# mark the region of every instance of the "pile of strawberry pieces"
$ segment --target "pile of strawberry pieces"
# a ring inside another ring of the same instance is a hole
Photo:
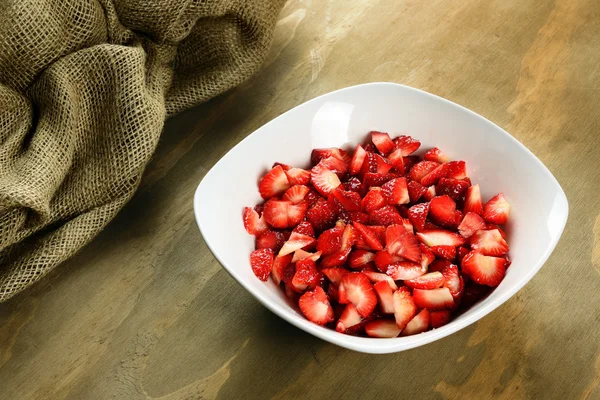
[[[357,146],[352,155],[339,148],[313,149],[311,157],[312,168],[307,170],[276,163],[259,183],[259,191],[265,202],[252,208],[246,207],[242,216],[247,232],[256,236],[256,250],[250,254],[250,264],[256,276],[264,282],[271,276],[310,321],[335,328],[338,332],[375,337],[391,337],[411,335],[441,326],[486,295],[501,282],[510,263],[505,233],[499,226],[507,222],[510,207],[501,192],[483,204],[479,186],[470,184],[464,161],[452,161],[437,148],[427,151],[422,159],[412,154],[420,147],[420,142],[409,136],[400,136],[392,140],[387,133],[372,131],[370,143]]]

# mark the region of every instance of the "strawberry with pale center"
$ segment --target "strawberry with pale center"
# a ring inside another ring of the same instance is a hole
[[[372,284],[366,276],[359,272],[353,272],[343,276],[339,286],[339,299],[341,304],[346,304],[351,303],[354,305],[361,316],[366,317],[372,313],[377,304],[377,299],[375,291]]]
[[[259,191],[263,199],[268,199],[274,196],[276,196],[282,193],[290,187],[289,181],[283,169],[279,164],[273,168],[260,180],[259,185]]]
[[[509,217],[510,211],[510,205],[506,200],[502,193],[500,193],[488,201],[484,206],[482,215],[485,221],[489,223],[499,224],[503,224],[507,223]]]
[[[334,314],[333,309],[327,298],[327,296],[321,287],[317,286],[315,289],[305,292],[300,298],[298,302],[299,308],[309,321],[313,322],[319,325],[324,325],[334,321]]]

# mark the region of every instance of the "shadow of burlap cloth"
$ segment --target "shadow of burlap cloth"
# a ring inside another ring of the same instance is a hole
[[[257,70],[267,53],[277,16],[283,4],[282,0],[9,0],[0,2],[0,301],[4,301],[31,285],[90,241],[115,215],[132,196],[140,181],[143,171],[155,149],[166,117],[203,102],[242,82]]]

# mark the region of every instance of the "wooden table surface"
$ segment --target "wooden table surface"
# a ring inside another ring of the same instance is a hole
[[[0,306],[0,398],[5,399],[135,399],[400,398],[600,399],[600,2],[596,0],[478,0],[385,1],[365,0],[291,0],[282,11],[269,59],[257,75],[237,89],[169,120],[156,154],[134,199],[93,243],[34,288]],[[352,352],[321,341],[288,324],[264,308],[223,270],[202,241],[192,213],[192,195],[200,179],[224,153],[256,128],[298,104],[330,90],[369,81],[393,81],[424,89],[470,108],[505,128],[537,155],[556,176],[570,199],[570,215],[563,237],[545,266],[525,288],[486,318],[453,335],[423,347],[396,354],[377,356]]]

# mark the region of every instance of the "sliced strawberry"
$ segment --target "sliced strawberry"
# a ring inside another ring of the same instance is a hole
[[[463,246],[459,246],[461,247],[457,247],[457,261],[460,266],[462,266],[462,262],[463,258],[471,251],[469,249]]]
[[[333,193],[332,191],[332,196],[338,201],[339,201],[345,211],[361,211],[361,198],[359,194],[353,191],[346,191],[342,190],[342,186],[339,186]]]
[[[362,318],[357,309],[353,304],[348,304],[344,309],[336,325],[336,331],[344,333],[350,328],[355,326],[362,322]]]
[[[269,200],[265,205],[263,213],[263,217],[267,223],[271,226],[275,228],[288,228],[288,208],[291,202],[287,201],[273,200]]]
[[[430,202],[425,202],[427,203],[422,203],[415,205],[408,209],[408,217],[410,221],[413,225],[418,231],[422,231],[424,228],[427,216],[429,212],[430,206]]]
[[[337,218],[337,214],[335,208],[328,203],[324,198],[320,198],[306,211],[306,216],[308,220],[316,231],[319,232],[324,230],[328,228],[334,224]]]
[[[446,176],[448,168],[448,164],[439,164],[436,168],[423,177],[420,181],[421,184],[425,186],[429,186],[437,184],[440,179]]]
[[[341,304],[346,304],[350,303],[354,304],[357,310],[361,316],[366,317],[372,313],[377,303],[377,298],[373,286],[365,275],[359,272],[352,272],[342,277],[339,287],[339,299]]]
[[[466,170],[466,163],[463,161],[449,161],[447,165],[446,177],[451,178],[459,179],[463,179],[467,177]]]
[[[483,298],[492,290],[489,286],[481,285],[471,280],[472,281],[467,282],[465,286],[464,293],[461,304],[465,309],[470,307]]]
[[[384,226],[375,225],[371,225],[367,227],[375,234],[378,239],[382,244],[385,243],[386,227]]]
[[[285,235],[281,232],[268,230],[256,238],[256,246],[255,244],[256,249],[270,248],[275,252],[279,251],[285,242]]]
[[[348,170],[348,165],[341,160],[337,158],[333,157],[328,157],[321,160],[318,165],[320,165],[325,168],[333,172],[341,179],[345,175]]]
[[[258,212],[253,209],[249,207],[244,207],[243,218],[244,226],[247,232],[252,235],[259,236],[263,233],[268,230],[268,227],[262,216],[259,216]]]
[[[455,233],[446,230],[440,229],[426,229],[416,234],[417,238],[423,243],[430,247],[435,246],[444,246],[444,245],[457,247],[462,245],[465,243],[465,239],[461,236]]]
[[[430,313],[427,309],[423,309],[410,321],[402,331],[400,336],[408,336],[417,334],[422,333],[428,330],[430,321]]]
[[[414,279],[404,281],[404,284],[409,287],[419,289],[433,289],[441,287],[444,283],[444,277],[441,272],[431,272],[420,276]]]
[[[401,149],[403,156],[407,156],[415,152],[419,148],[421,143],[417,140],[410,136],[402,135],[393,140],[394,143],[397,149]]]
[[[344,231],[344,227],[338,226],[325,231],[318,237],[317,244],[317,250],[323,252],[321,253],[325,256],[335,253],[341,249],[341,243],[342,235]]]
[[[403,178],[395,178],[383,184],[382,189],[382,194],[387,202],[389,204],[393,205],[408,204],[410,200],[408,190],[406,178],[402,177]]]
[[[326,294],[321,287],[318,286],[313,290],[305,292],[300,298],[298,304],[300,309],[308,320],[319,325],[324,325],[334,320],[334,313]]]
[[[432,328],[438,328],[442,326],[447,324],[451,319],[451,312],[446,310],[441,310],[443,311],[431,311],[430,314],[430,324]]]
[[[324,268],[326,269],[322,269],[323,274],[329,279],[329,281],[336,285],[336,287],[340,283],[343,276],[349,273],[350,272],[343,268]]]
[[[406,230],[410,233],[414,234],[414,228],[411,222],[407,219],[403,219],[402,222],[402,224]]]
[[[296,263],[298,261],[308,258],[316,262],[320,257],[322,253],[321,252],[311,253],[306,251],[302,249],[298,249],[293,253],[293,257],[291,261],[292,263]],[[287,254],[290,255],[292,254]]]
[[[273,250],[268,248],[256,250],[250,254],[250,262],[252,270],[256,276],[262,281],[267,281],[272,269],[274,259],[274,255]]]
[[[434,161],[440,163],[446,163],[450,161],[450,158],[442,152],[439,148],[435,147],[436,148],[431,149],[424,154],[424,159],[430,161]]]
[[[407,186],[410,202],[415,202],[419,200],[426,192],[427,188],[419,183],[419,182],[412,180],[408,182]]]
[[[403,220],[400,214],[394,206],[390,205],[387,205],[372,212],[370,215],[369,223],[377,225],[387,226],[395,224],[403,224]]]
[[[358,144],[355,150],[350,163],[349,170],[349,175],[357,175],[361,169],[366,156],[366,152],[362,146]]]
[[[375,210],[381,208],[387,204],[381,190],[379,189],[370,190],[362,200],[362,204],[361,204],[363,211],[369,214]]]
[[[403,260],[401,257],[391,254],[386,251],[380,251],[375,254],[374,262],[376,266],[380,271],[385,273],[390,265]]]
[[[315,238],[315,233],[313,228],[309,221],[302,221],[294,228],[292,232],[295,232],[308,236]]]
[[[376,169],[375,173],[380,174],[386,174],[392,169],[393,165],[390,161],[383,157],[377,154],[374,154],[373,158],[374,157],[376,165]]]
[[[348,259],[348,263],[349,267],[354,269],[358,269],[362,267],[366,264],[374,260],[375,254],[371,252],[364,250],[357,249],[351,252]]]
[[[485,229],[486,225],[484,220],[477,214],[473,212],[467,212],[463,218],[462,222],[458,225],[458,230],[461,236],[467,239],[479,230]]]
[[[378,271],[376,267],[375,266],[374,262],[370,262],[366,264],[361,268],[360,267],[360,272],[366,273],[367,272],[376,272]]]
[[[487,222],[501,225],[506,223],[508,220],[510,212],[510,206],[504,197],[502,193],[495,196],[487,202],[484,206],[482,215],[485,221]]]
[[[420,247],[422,252],[422,258],[421,263],[423,268],[427,269],[431,263],[435,260],[435,256],[433,252],[431,251],[429,247],[428,247],[422,243],[420,243]]]
[[[434,185],[427,187],[426,191],[423,196],[423,199],[426,201],[431,201],[436,195],[436,190]]]
[[[321,268],[328,268],[342,266],[346,261],[352,249],[348,248],[346,249],[337,251],[331,254],[324,257],[321,262]]]
[[[502,237],[502,238],[506,240],[506,234],[498,225],[494,224],[486,224],[485,230],[492,230],[497,229]]]
[[[287,211],[288,223],[288,227],[294,227],[300,223],[304,219],[308,206],[307,201],[301,201],[297,204],[289,204]]]
[[[292,258],[292,254],[287,254],[289,255],[275,257],[272,266],[271,275],[275,283],[279,285],[283,278],[286,273],[286,268],[287,270],[290,266],[293,270],[293,272],[290,271],[292,277],[295,272],[295,266],[291,266]]]
[[[416,289],[413,290],[413,297],[416,305],[420,308],[426,308],[433,311],[453,308],[455,305],[454,301],[449,289],[444,287],[445,288],[441,288],[428,290]]]
[[[343,221],[348,224],[355,222],[358,222],[364,224],[368,224],[370,219],[369,215],[365,213],[361,212],[342,212],[339,217]]]
[[[462,200],[471,184],[468,181],[451,178],[446,178],[442,177],[439,181],[436,188],[436,193],[439,195],[447,195],[451,198],[456,201]]]
[[[432,199],[430,203],[430,207],[429,214],[434,222],[440,225],[448,227],[455,227],[459,224],[460,220],[458,218],[456,211],[456,203],[449,196],[446,195],[442,196],[437,196]]]
[[[362,197],[367,193],[367,189],[365,185],[356,177],[350,177],[347,181],[343,183],[343,186],[346,191],[352,191],[357,193]]]
[[[347,164],[350,164],[351,158],[344,150],[337,148],[324,148],[322,149],[313,149],[311,155],[311,164],[316,165],[323,159],[330,157],[334,157],[342,161]]]
[[[441,272],[448,266],[452,265],[453,264],[449,261],[445,259],[435,259],[429,266],[429,272]]]
[[[381,186],[392,179],[398,177],[394,174],[390,173],[366,173],[364,177],[364,182],[365,186],[370,187],[377,187]]]
[[[397,149],[393,151],[388,155],[389,162],[390,161],[394,167],[395,170],[402,174],[404,174],[405,170],[411,167],[405,167],[404,157],[403,156],[402,149]]]
[[[320,162],[311,171],[311,179],[312,183],[315,188],[321,195],[326,196],[333,192],[341,183],[339,177],[332,171],[323,166]]]
[[[371,139],[373,143],[377,149],[381,154],[386,155],[394,149],[395,145],[393,141],[390,138],[388,134],[383,132],[371,131]]]
[[[464,287],[464,285],[460,276],[457,266],[452,263],[444,268],[441,272],[444,278],[443,286],[449,289],[455,303],[457,304],[460,300]]]
[[[304,247],[315,243],[315,239],[312,237],[295,232],[292,232],[291,236],[285,243],[279,252],[278,256],[283,256],[287,254],[290,254]]]
[[[379,319],[368,322],[365,326],[365,331],[369,337],[380,338],[394,338],[399,335],[401,330],[397,326],[395,320]]]
[[[289,165],[278,162],[275,162],[272,166],[272,168],[276,168],[274,167],[279,166],[285,171],[291,169],[291,167]]]
[[[364,178],[367,173],[377,173],[377,161],[374,153],[372,152],[366,151],[365,159],[364,160],[360,171],[358,174],[358,178],[364,182]]]
[[[462,271],[474,281],[479,284],[495,287],[499,285],[505,276],[506,268],[505,269],[506,260],[502,258],[486,256],[475,251],[472,251],[464,257],[462,264]]]
[[[278,195],[282,193],[290,187],[290,184],[286,175],[283,169],[279,164],[272,169],[260,180],[259,185],[259,191],[262,198],[267,199]]]
[[[317,287],[320,279],[319,272],[317,271],[315,262],[309,258],[301,260],[296,263],[296,271],[291,282],[294,289],[299,292]]]
[[[369,279],[371,282],[375,284],[379,282],[385,282],[389,285],[392,290],[397,290],[398,288],[394,280],[389,276],[385,274],[372,271],[362,271]]]
[[[472,212],[476,214],[481,215],[483,211],[483,204],[479,185],[473,185],[468,188],[466,193],[464,206],[463,210],[465,213]]]
[[[395,320],[396,324],[399,329],[404,329],[406,326],[412,319],[415,315],[417,311],[417,307],[413,298],[410,293],[409,289],[405,287],[401,287],[393,293],[394,308],[394,312]]]
[[[372,230],[368,227],[364,225],[354,221],[353,225],[356,230],[360,233],[363,240],[368,247],[373,250],[382,250],[383,246],[381,242],[377,236],[377,233]]]
[[[389,225],[386,230],[386,249],[391,254],[396,255],[415,262],[421,262],[421,250],[418,241],[412,232],[408,232],[403,225]]]
[[[417,278],[423,275],[427,272],[427,266],[424,267],[422,263],[415,263],[407,261],[400,261],[389,265],[387,268],[386,274],[390,276],[394,280],[408,280]]]
[[[315,189],[310,186],[309,187],[309,191],[305,198],[309,206],[309,207],[313,205],[320,199],[322,199],[322,198]]]
[[[307,185],[310,180],[310,171],[305,170],[300,168],[291,168],[285,171],[287,177],[290,185]]]
[[[440,245],[442,246],[433,246],[431,247],[431,251],[438,257],[446,259],[451,261],[455,259],[456,257],[456,247],[452,246],[444,245]]]
[[[373,286],[377,295],[381,312],[385,314],[393,314],[394,312],[393,295],[393,291],[389,284],[385,281],[381,281],[374,284]]]
[[[508,244],[501,235],[498,229],[491,230],[480,230],[471,236],[470,241],[470,248],[488,256],[502,256],[507,254],[509,250]]]
[[[309,187],[302,185],[295,185],[286,190],[286,191],[282,197],[282,200],[291,202],[294,204],[296,204],[303,200],[309,191]]]
[[[341,250],[351,249],[355,244],[357,240],[360,235],[352,225],[350,224],[345,226],[341,239]]]
[[[432,161],[421,161],[416,164],[411,168],[410,173],[410,178],[414,181],[416,181],[422,184],[421,180],[430,173],[441,165],[437,163]],[[429,185],[424,185],[427,186]]]

